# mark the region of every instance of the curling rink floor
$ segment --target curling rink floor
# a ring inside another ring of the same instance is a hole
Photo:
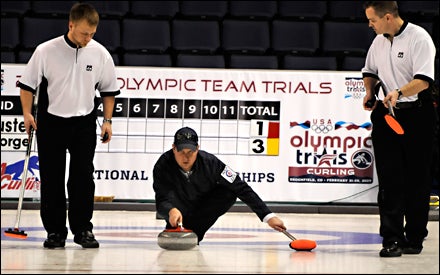
[[[22,210],[20,229],[25,231],[29,236],[24,240],[4,236],[4,231],[14,226],[17,210],[1,210],[2,235],[1,240],[1,274],[71,274],[78,273],[115,274],[177,273],[195,274],[211,273],[264,274],[268,273],[281,274],[433,274],[439,274],[439,221],[430,221],[428,226],[429,234],[425,242],[423,252],[418,255],[405,255],[395,258],[380,258],[381,239],[378,234],[379,218],[376,214],[295,214],[281,213],[277,215],[285,221],[289,232],[298,239],[316,240],[317,247],[311,251],[295,251],[289,247],[291,240],[283,234],[273,230],[265,224],[260,222],[254,213],[229,212],[220,218],[207,234],[201,244],[190,250],[164,250],[157,245],[157,236],[164,228],[164,221],[156,218],[155,211],[95,211],[93,219],[95,237],[100,243],[100,249],[84,249],[72,242],[73,237],[70,232],[64,249],[46,249],[42,247],[46,235],[41,223],[38,210]]]

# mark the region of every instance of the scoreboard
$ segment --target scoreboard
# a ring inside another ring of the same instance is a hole
[[[278,155],[279,147],[279,135],[280,101],[205,100],[201,99],[161,99],[123,98],[117,97],[113,117],[113,133],[112,142],[99,147],[97,151],[121,152],[161,153],[170,147],[176,130],[184,126],[192,127],[198,134],[201,148],[221,154],[247,155],[251,154],[272,155]],[[98,107],[98,116],[102,116],[102,103]]]

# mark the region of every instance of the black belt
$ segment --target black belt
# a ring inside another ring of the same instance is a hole
[[[419,100],[415,100],[417,101],[407,102],[397,102],[395,108],[398,109],[407,109],[418,108],[422,106],[422,102]]]

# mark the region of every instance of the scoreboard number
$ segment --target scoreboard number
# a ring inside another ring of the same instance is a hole
[[[249,149],[250,154],[263,155],[272,155],[277,156],[279,153],[279,121],[259,120],[251,120],[250,130]]]

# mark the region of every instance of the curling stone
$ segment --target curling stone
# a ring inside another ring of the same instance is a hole
[[[186,229],[181,225],[176,228],[163,230],[158,236],[158,244],[161,248],[169,250],[186,250],[194,248],[198,242],[198,238],[196,234],[192,230]]]

